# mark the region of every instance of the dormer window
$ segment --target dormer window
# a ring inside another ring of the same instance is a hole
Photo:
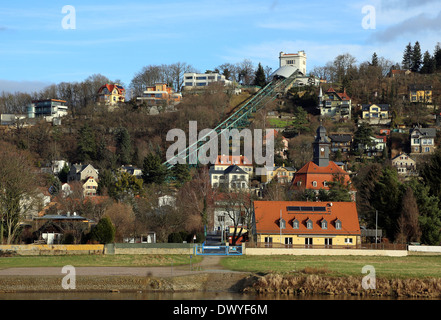
[[[327,225],[328,225],[326,220],[324,218],[321,222],[321,228],[323,229],[327,229]]]
[[[292,221],[293,229],[299,229],[299,221],[296,219],[295,219]]]
[[[317,182],[315,181],[313,181],[312,184],[313,187],[317,187]]]
[[[284,219],[279,219],[279,225],[280,229],[285,229],[286,227],[286,223]]]
[[[342,229],[341,228],[341,221],[337,219],[335,222],[335,228],[338,230]]]
[[[312,229],[313,228],[313,224],[312,220],[308,219],[306,222],[306,225],[307,229]]]

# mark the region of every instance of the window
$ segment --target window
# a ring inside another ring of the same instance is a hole
[[[429,147],[425,147],[424,151],[425,150],[424,152],[430,152],[430,148]]]
[[[313,227],[313,223],[309,218],[308,221],[306,223],[307,229],[312,229]]]
[[[323,219],[321,222],[321,228],[323,229],[327,229],[327,221]]]
[[[313,181],[312,184],[313,187],[317,187],[317,182],[315,181]]]
[[[291,237],[286,237],[285,240],[285,245],[292,245],[293,243],[293,238]]]
[[[280,229],[285,229],[286,227],[286,223],[284,219],[280,219],[279,221],[279,225]]]
[[[272,246],[273,238],[271,237],[265,237],[265,245],[268,246]]]
[[[325,241],[325,246],[332,246],[332,238],[326,238],[324,239]]]
[[[345,238],[345,244],[353,244],[353,239],[351,238]]]
[[[293,225],[293,229],[299,229],[299,221],[296,219],[294,219],[292,223]]]
[[[341,221],[340,220],[336,220],[335,223],[335,228],[338,230],[342,229],[341,228]]]
[[[305,245],[312,245],[313,243],[313,238],[305,238]]]

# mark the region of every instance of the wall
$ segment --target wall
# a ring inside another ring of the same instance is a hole
[[[434,253],[441,253],[441,246],[427,246],[413,245],[409,245],[407,249],[411,252],[417,252]]]
[[[104,245],[97,244],[95,245],[0,245],[0,253],[12,253],[20,255],[65,255],[88,254],[104,254]]]
[[[154,244],[146,243],[137,243],[133,244],[125,243],[116,243],[114,244],[107,244],[105,247],[105,254],[183,254],[188,255],[194,253],[193,244],[187,243],[152,243]]]
[[[405,250],[379,250],[357,249],[302,249],[268,248],[247,248],[243,251],[245,255],[324,255],[329,256],[333,255],[338,256],[350,255],[363,256],[385,256],[400,257],[407,256],[408,252]]]

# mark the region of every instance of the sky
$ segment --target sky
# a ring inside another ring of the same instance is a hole
[[[307,72],[315,66],[323,66],[340,54],[351,53],[359,63],[370,59],[373,53],[395,62],[401,62],[404,49],[407,44],[419,41],[423,51],[427,50],[432,54],[437,42],[441,42],[441,0],[357,0],[353,1],[297,0],[163,0],[159,1],[141,0],[116,1],[72,0],[21,0],[17,1],[1,1],[0,6],[0,91],[14,91],[32,92],[51,84],[81,81],[94,74],[101,74],[114,81],[119,80],[128,87],[135,74],[145,66],[186,62],[202,73],[225,63],[235,63],[248,59],[257,64],[277,69],[279,52],[294,53],[304,49],[307,55]]]

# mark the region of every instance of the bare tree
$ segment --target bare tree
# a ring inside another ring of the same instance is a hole
[[[3,228],[6,229],[7,244],[11,244],[16,239],[22,221],[28,210],[33,207],[33,203],[28,200],[35,199],[35,192],[38,180],[38,177],[33,167],[31,157],[29,153],[19,150],[5,142],[0,142],[0,202],[1,232],[0,241],[3,242]]]

